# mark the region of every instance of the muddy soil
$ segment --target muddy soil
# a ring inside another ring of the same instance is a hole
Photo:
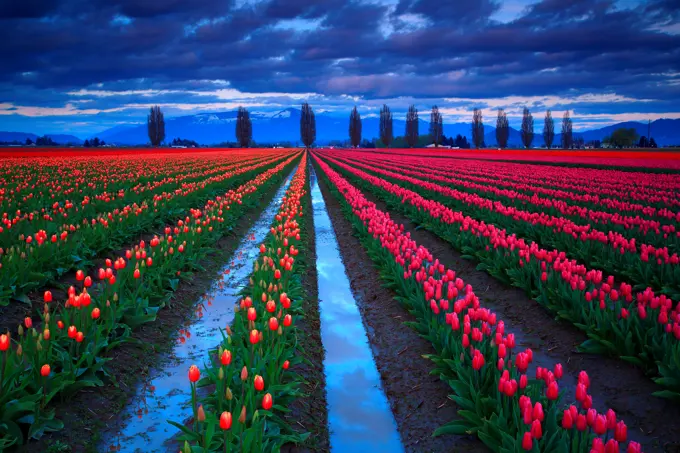
[[[111,381],[100,388],[82,390],[68,401],[55,402],[56,417],[64,422],[65,428],[58,432],[47,435],[37,442],[32,442],[18,451],[25,453],[43,452],[50,453],[60,453],[65,452],[82,453],[99,452],[100,431],[109,429],[116,424],[116,418],[135,393],[137,385],[142,380],[148,380],[149,373],[172,349],[174,342],[178,341],[178,329],[195,315],[196,302],[208,291],[215,280],[221,277],[221,271],[239,245],[240,240],[258,218],[264,206],[269,205],[280,185],[273,185],[263,194],[259,205],[248,210],[236,223],[232,232],[217,242],[213,253],[199,263],[206,271],[195,273],[191,280],[183,280],[168,306],[160,310],[155,321],[142,326],[134,332],[133,338],[139,341],[139,345],[125,344],[113,350],[107,366]],[[137,417],[144,417],[144,408],[140,408]]]
[[[565,372],[563,386],[573,391],[574,378],[581,370],[585,370],[591,378],[591,389],[595,407],[601,411],[611,408],[625,421],[629,429],[629,438],[642,442],[645,452],[680,452],[680,406],[668,400],[652,396],[653,392],[662,390],[639,369],[618,359],[577,352],[577,346],[587,340],[587,336],[573,325],[558,321],[536,302],[528,297],[524,292],[496,280],[485,272],[477,270],[475,262],[464,259],[449,243],[425,229],[417,229],[415,224],[395,210],[390,208],[370,193],[364,192],[365,196],[382,210],[387,211],[395,222],[403,224],[417,243],[424,246],[447,267],[456,270],[457,275],[474,288],[482,305],[495,311],[506,323],[507,330],[516,334],[518,345],[534,349],[534,362],[539,366],[550,366],[558,362],[563,364]]]
[[[449,386],[437,377],[429,375],[433,365],[421,355],[435,353],[431,344],[402,323],[414,318],[394,300],[394,294],[382,286],[378,272],[353,232],[351,224],[344,218],[337,200],[330,192],[324,181],[319,177],[319,182],[333,226],[355,298],[359,306],[378,369],[381,375],[383,388],[388,399],[406,452],[454,452],[473,453],[490,451],[475,437],[447,435],[433,438],[432,433],[439,427],[457,418],[456,406],[448,397],[451,392]],[[317,175],[323,174],[317,166]]]

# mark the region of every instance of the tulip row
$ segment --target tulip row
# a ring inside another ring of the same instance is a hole
[[[0,211],[0,240],[7,247],[34,235],[36,231],[44,230],[49,235],[59,233],[71,224],[82,223],[83,219],[99,217],[134,204],[140,204],[180,189],[185,189],[206,179],[240,167],[257,163],[268,157],[253,154],[220,156],[209,160],[203,155],[195,156],[193,160],[180,167],[181,171],[176,170],[181,161],[170,167],[170,160],[150,174],[136,175],[105,174],[106,179],[97,176],[96,170],[88,167],[79,170],[84,175],[74,180],[78,191],[52,191],[55,183],[59,189],[69,181],[52,175],[50,171],[54,163],[46,169],[33,168],[41,177],[31,185],[32,192],[23,198],[31,198],[25,203],[11,203],[0,207],[5,211]],[[6,201],[18,201],[16,197],[22,193],[14,193],[15,197]],[[121,182],[109,184],[108,179]],[[146,156],[139,161],[148,163]],[[127,161],[128,171],[133,162]],[[140,171],[149,171],[145,165]],[[67,165],[66,170],[76,171]],[[102,161],[95,161],[102,167]],[[61,172],[65,169],[58,167]]]
[[[448,159],[443,155],[439,160],[446,166],[452,165],[458,168],[464,173],[476,174],[481,176],[488,175],[486,168],[502,171],[503,177],[536,185],[561,188],[578,193],[584,193],[598,198],[604,195],[626,200],[630,199],[653,204],[660,208],[673,206],[676,210],[680,203],[676,196],[680,188],[676,175],[659,173],[621,171],[586,168],[579,166],[575,168],[556,167],[552,162],[541,165],[536,165],[513,162],[492,162],[485,160],[466,159]],[[424,154],[408,152],[410,156]]]
[[[207,203],[202,210],[196,209],[184,219],[178,221],[175,227],[166,227],[163,235],[154,236],[148,243],[143,241],[114,261],[106,260],[106,266],[90,277],[82,271],[77,271],[78,289],[70,287],[65,305],[54,304],[51,292],[45,292],[43,312],[35,325],[32,318],[27,317],[15,336],[8,333],[0,335],[0,450],[12,444],[39,437],[45,432],[62,428],[62,423],[54,418],[54,411],[49,409],[49,402],[58,395],[63,399],[86,387],[100,386],[106,373],[107,352],[130,339],[132,330],[142,324],[154,321],[159,309],[163,307],[177,288],[181,278],[190,278],[192,270],[197,269],[197,262],[212,250],[216,241],[231,230],[236,220],[242,216],[246,209],[259,203],[261,192],[280,182],[298,157],[293,155],[273,168],[262,172],[244,184]],[[26,436],[22,425],[28,429]]]
[[[179,441],[184,441],[184,453],[220,451],[245,451],[250,452],[279,451],[283,444],[303,441],[309,434],[295,434],[281,417],[290,402],[301,395],[299,388],[301,378],[295,372],[295,365],[302,362],[296,338],[299,334],[295,322],[302,315],[301,300],[304,294],[300,281],[305,269],[304,257],[298,255],[306,238],[306,231],[302,222],[298,223],[303,214],[302,198],[308,192],[306,155],[301,162],[272,225],[270,233],[262,244],[250,278],[250,285],[244,289],[231,327],[227,326],[217,350],[210,351],[210,357],[202,373],[195,365],[189,369],[188,377],[191,384],[194,418],[190,426],[170,422],[182,431]],[[213,389],[206,397],[196,398],[196,387],[207,387]]]
[[[673,217],[670,224],[666,219],[656,220],[644,218],[650,212],[661,212],[650,206],[641,206],[634,217],[621,213],[618,209],[600,210],[588,202],[583,206],[555,199],[555,189],[545,189],[540,187],[502,182],[500,174],[484,177],[460,177],[454,169],[446,170],[431,169],[428,163],[406,158],[385,160],[369,156],[365,153],[348,153],[343,155],[353,159],[379,166],[383,168],[443,183],[465,192],[477,194],[497,200],[520,209],[525,208],[529,211],[567,217],[575,221],[585,220],[600,225],[607,225],[615,230],[639,241],[646,242],[659,247],[669,246],[675,250],[680,244],[680,234],[675,225],[675,217],[670,210],[661,211]],[[541,197],[539,193],[552,192],[546,197]],[[511,189],[495,187],[505,186]]]
[[[140,203],[99,215],[91,219],[82,219],[82,223],[77,225],[65,225],[50,236],[44,230],[23,239],[22,243],[0,251],[0,306],[7,305],[12,298],[30,303],[26,294],[44,285],[50,281],[77,267],[87,267],[89,259],[107,250],[112,250],[129,241],[135,236],[186,214],[188,209],[225,190],[247,181],[264,168],[268,168],[288,156],[278,156],[253,164],[237,166],[230,171],[224,172],[195,184],[188,185],[169,193],[156,194]]]
[[[413,177],[405,175],[406,171],[395,172],[364,164],[358,161],[352,161],[352,166],[366,169],[370,173],[398,184],[420,194],[437,201],[452,209],[462,211],[476,218],[508,230],[528,240],[533,240],[546,247],[553,247],[566,252],[568,256],[586,263],[591,263],[604,271],[630,281],[638,288],[643,288],[648,285],[660,293],[680,300],[680,258],[677,253],[670,253],[667,247],[657,248],[647,244],[637,245],[634,239],[629,240],[622,235],[611,231],[607,234],[593,228],[589,225],[578,225],[564,218],[529,212],[512,207],[508,207],[499,202]]]
[[[372,192],[398,210],[435,233],[469,256],[473,255],[481,263],[480,267],[493,276],[522,289],[545,307],[586,332],[591,339],[581,347],[591,352],[608,353],[643,367],[668,389],[657,393],[661,397],[680,398],[680,308],[664,295],[657,295],[650,289],[634,293],[631,286],[623,282],[616,285],[613,276],[604,276],[601,271],[589,270],[574,260],[569,260],[563,252],[543,250],[534,242],[529,243],[497,227],[453,211],[437,201],[429,200],[414,192],[331,159],[325,158],[367,190]]]
[[[461,418],[438,429],[435,434],[474,434],[495,452],[545,451],[562,453],[573,452],[619,452],[622,447],[630,453],[642,451],[639,444],[628,440],[627,426],[612,410],[599,414],[593,407],[592,395],[588,392],[590,381],[585,371],[580,373],[576,387],[576,402],[567,404],[559,383],[564,373],[559,363],[552,370],[536,367],[536,379],[529,378],[529,367],[533,360],[533,350],[517,351],[514,334],[506,332],[504,322],[488,309],[482,307],[472,288],[432,256],[426,248],[417,244],[404,229],[403,225],[399,225],[321,159],[314,156],[326,182],[343,207],[343,212],[353,226],[370,257],[381,270],[381,277],[398,294],[397,298],[416,319],[410,325],[433,344],[436,353],[427,357],[435,363],[435,373],[452,387]]]

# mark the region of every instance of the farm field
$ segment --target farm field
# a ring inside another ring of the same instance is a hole
[[[677,153],[558,153],[543,151],[376,150],[320,149],[238,149],[0,152],[0,452],[242,452],[354,451],[359,452],[680,452],[680,179]]]

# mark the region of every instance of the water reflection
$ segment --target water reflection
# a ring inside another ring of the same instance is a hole
[[[399,452],[403,450],[394,418],[381,386],[379,374],[375,365],[361,316],[351,291],[349,282],[338,248],[337,242],[313,168],[311,174],[311,192],[314,215],[314,227],[316,238],[317,269],[320,306],[322,342],[326,350],[324,365],[325,372],[331,447],[334,452]]]
[[[126,408],[109,436],[104,435],[106,450],[120,452],[171,452],[176,453],[178,449],[177,442],[172,439],[179,431],[166,420],[185,421],[191,417],[190,392],[187,376],[188,369],[191,364],[203,365],[207,351],[217,345],[221,337],[219,331],[233,321],[234,308],[239,292],[246,284],[254,262],[259,253],[259,244],[264,240],[294,173],[294,169],[278,191],[273,201],[262,212],[259,218],[242,240],[232,259],[222,271],[222,278],[215,282],[208,293],[202,296],[195,310],[195,316],[179,330],[173,351],[162,366],[152,371],[150,377],[143,380],[136,391],[136,395]]]

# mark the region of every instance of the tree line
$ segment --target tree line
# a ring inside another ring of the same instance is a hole
[[[410,105],[406,113],[404,135],[400,137],[394,137],[393,116],[389,107],[384,104],[379,112],[379,144],[388,148],[393,146],[413,148],[431,143],[437,148],[441,145],[462,148],[485,148],[483,112],[478,108],[474,108],[471,124],[471,142],[459,134],[455,139],[446,137],[443,133],[443,116],[436,104],[431,109],[429,127],[426,135],[420,135],[419,126],[419,113],[415,105]],[[654,138],[638,137],[634,129],[627,130],[619,129],[603,141],[616,147],[634,146],[656,148]],[[300,126],[300,139],[306,148],[310,148],[316,142],[316,123],[314,111],[306,101],[301,107]],[[147,120],[148,135],[152,146],[160,146],[165,138],[165,123],[163,114],[159,106],[154,106],[150,110]],[[252,145],[252,123],[248,110],[239,106],[236,119],[235,130],[238,145],[244,148]],[[352,147],[369,147],[367,139],[362,139],[362,118],[356,106],[350,112],[348,129],[349,143]],[[561,148],[568,149],[585,146],[583,138],[573,136],[573,124],[569,111],[565,111],[562,117],[561,128]],[[510,127],[506,112],[500,107],[497,112],[495,135],[498,148],[507,148],[510,136]],[[532,147],[535,137],[533,116],[528,108],[524,106],[520,131],[521,144],[527,149]],[[541,134],[546,147],[552,149],[555,138],[555,123],[550,108],[545,113]],[[599,146],[599,141],[595,141],[590,144]]]

